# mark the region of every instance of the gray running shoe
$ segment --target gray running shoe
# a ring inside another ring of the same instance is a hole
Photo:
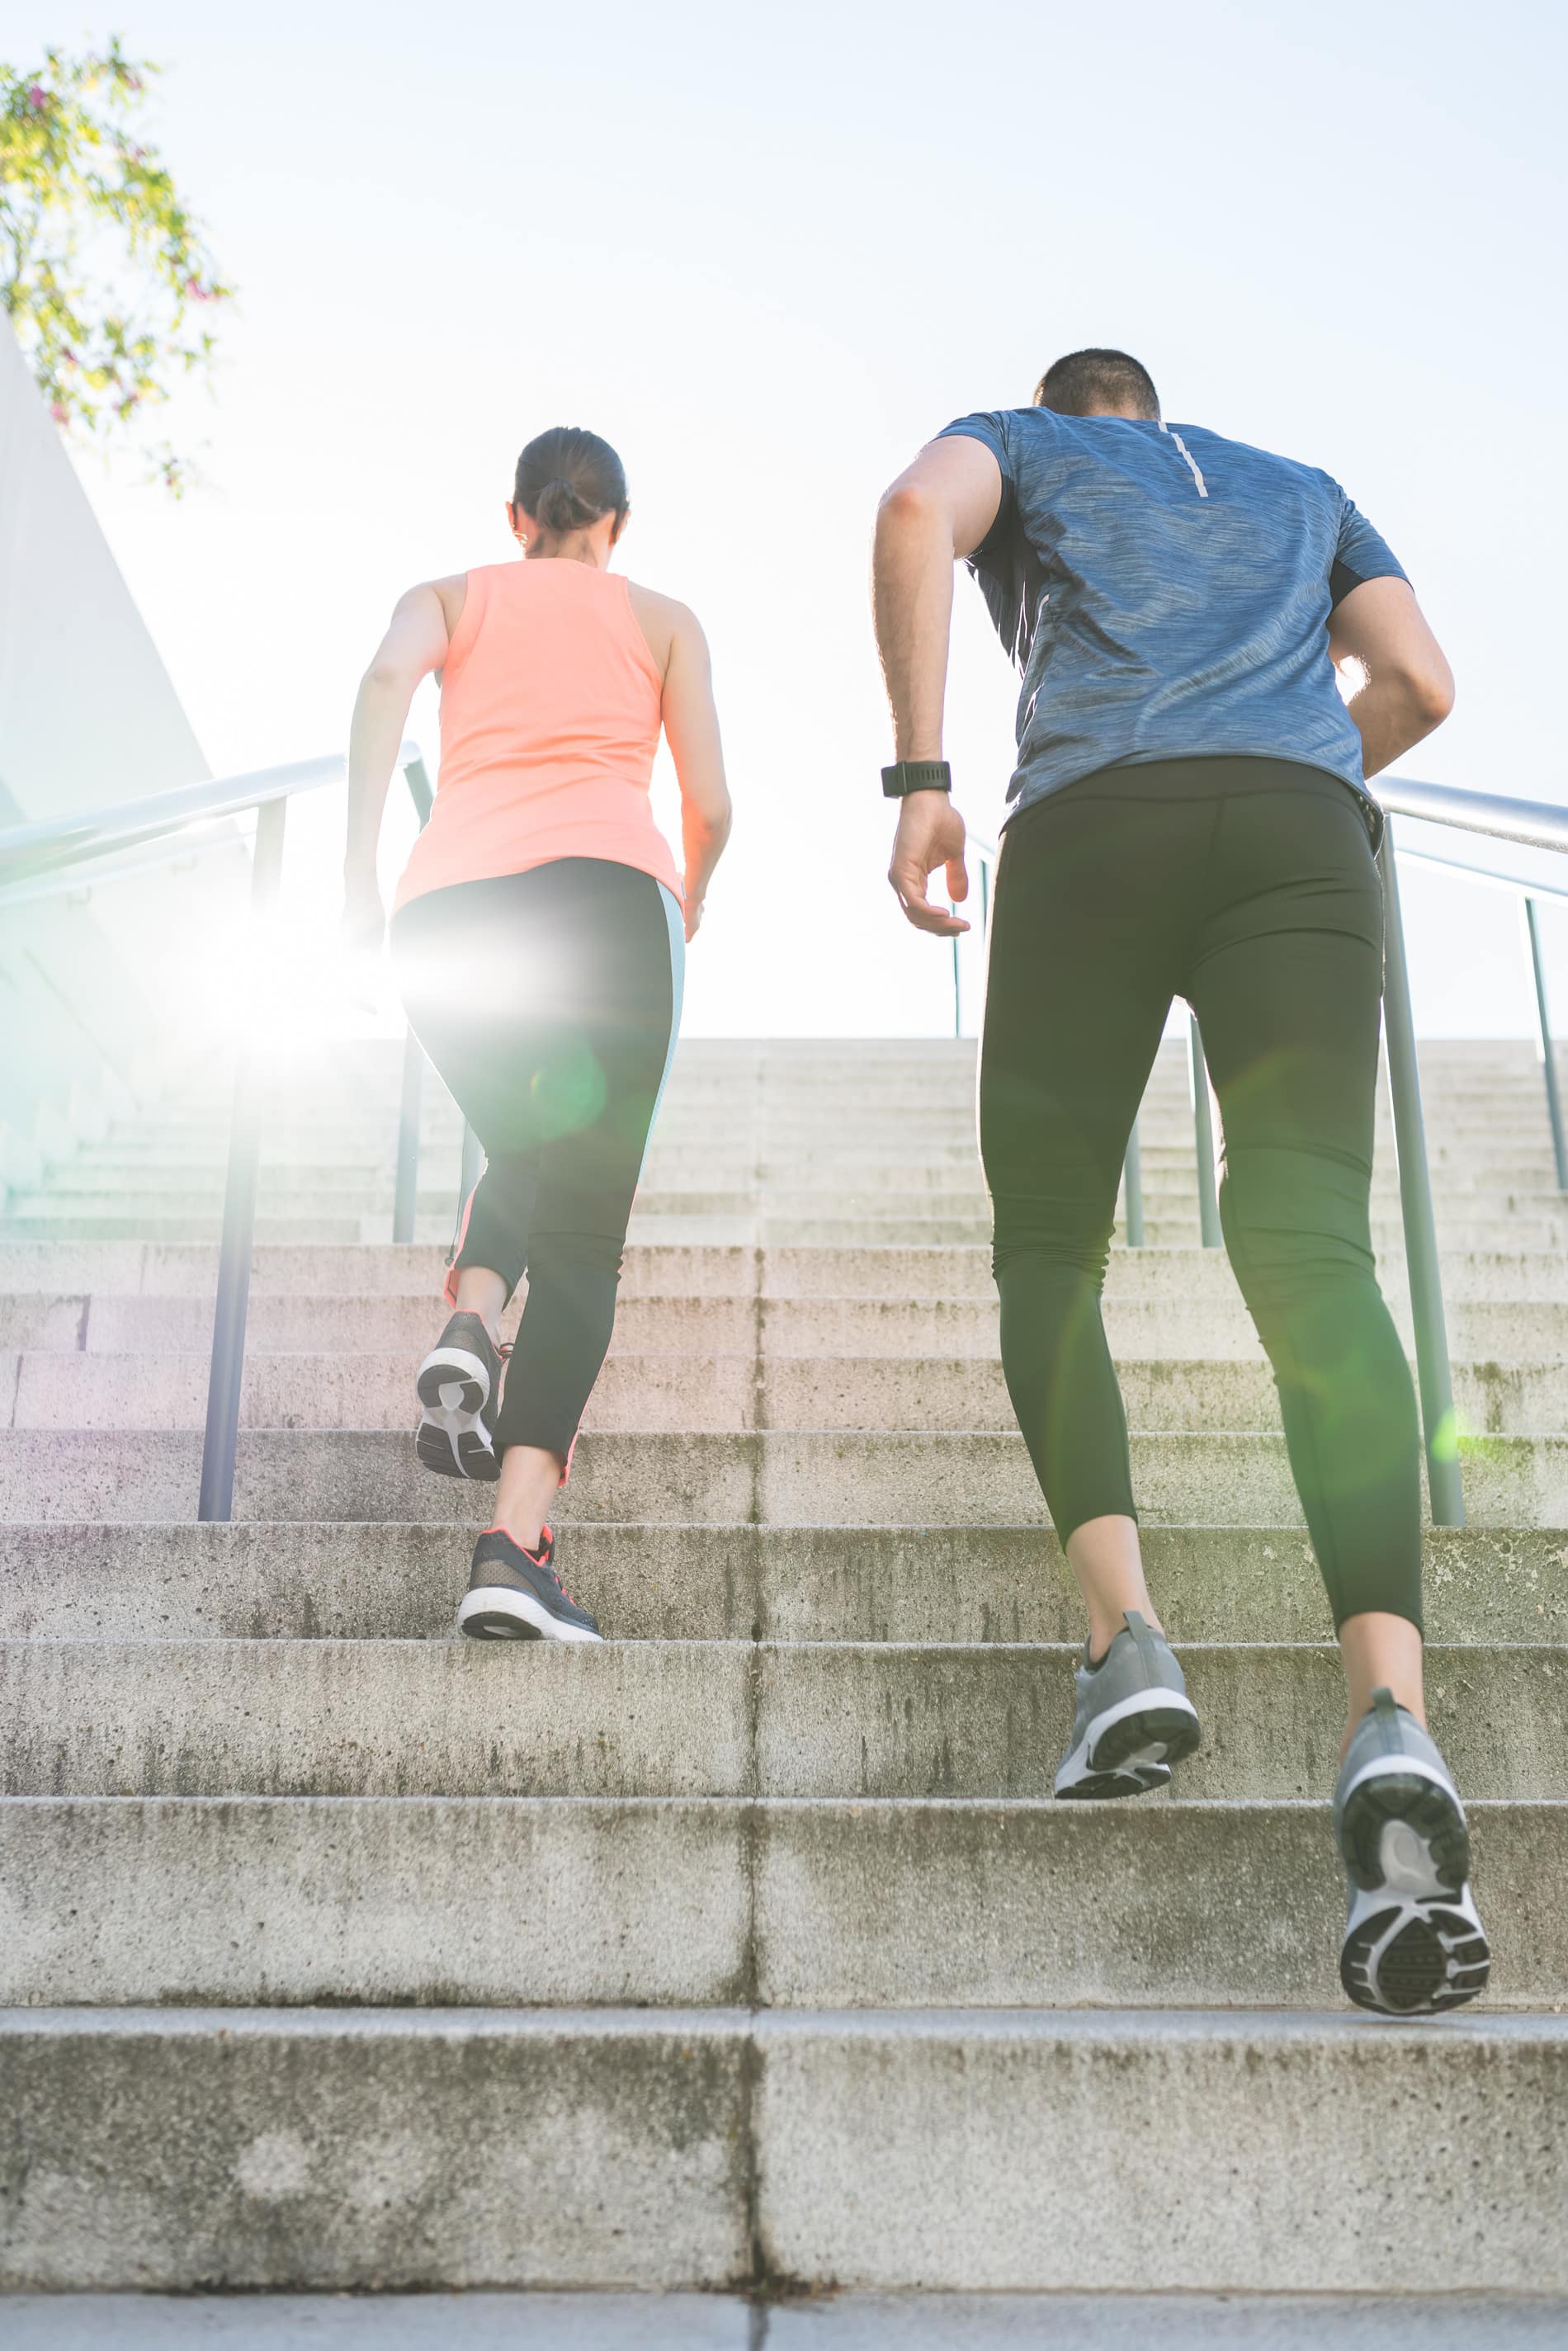
[[[416,1457],[423,1467],[442,1475],[496,1482],[500,1470],[493,1434],[500,1400],[502,1364],[510,1349],[495,1346],[481,1318],[471,1311],[452,1314],[435,1348],[423,1359],[416,1376],[416,1392],[422,1413],[415,1433]]]
[[[1140,1794],[1170,1782],[1170,1766],[1197,1749],[1201,1734],[1197,1711],[1186,1696],[1183,1673],[1162,1634],[1150,1627],[1137,1612],[1127,1611],[1124,1630],[1117,1635],[1098,1667],[1089,1666],[1088,1643],[1075,1676],[1075,1712],[1071,1743],[1054,1781],[1058,1800],[1103,1800]]]
[[[1348,1917],[1340,1968],[1344,1991],[1356,2004],[1398,2017],[1437,2014],[1475,1998],[1488,1983],[1490,1953],[1470,1890],[1468,1828],[1457,1789],[1436,1743],[1385,1688],[1379,1688],[1355,1730],[1338,1777],[1333,1802],[1333,1834],[1348,1876]]]

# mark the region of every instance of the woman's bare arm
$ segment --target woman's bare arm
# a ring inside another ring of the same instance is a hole
[[[732,817],[706,640],[695,617],[685,606],[661,598],[670,632],[663,695],[663,716],[682,795],[685,936],[690,942],[699,926],[707,887],[730,834]]]
[[[415,689],[423,677],[441,667],[449,646],[447,611],[436,582],[413,588],[399,600],[386,632],[361,681],[350,725],[347,840],[344,872],[346,896],[345,934],[352,945],[378,944],[384,920],[376,877],[376,849],[386,797]]]

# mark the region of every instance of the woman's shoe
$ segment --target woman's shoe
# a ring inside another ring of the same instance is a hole
[[[1059,1801],[1101,1801],[1137,1795],[1169,1784],[1172,1765],[1194,1751],[1201,1742],[1198,1716],[1186,1694],[1183,1672],[1164,1637],[1134,1611],[1127,1611],[1124,1626],[1097,1667],[1088,1664],[1088,1645],[1075,1677],[1075,1713],[1070,1745],[1055,1777],[1054,1792]]]
[[[481,1534],[475,1551],[468,1590],[458,1608],[458,1629],[469,1637],[599,1643],[603,1637],[595,1618],[566,1595],[553,1569],[553,1532],[545,1527],[538,1553],[528,1552],[498,1526]]]
[[[415,1432],[416,1455],[422,1466],[439,1474],[493,1482],[498,1478],[499,1465],[493,1440],[504,1355],[492,1341],[482,1319],[470,1311],[454,1312],[437,1344],[421,1364],[415,1384],[422,1415]]]
[[[1470,1891],[1468,1827],[1457,1789],[1435,1741],[1385,1688],[1378,1688],[1355,1730],[1340,1771],[1333,1802],[1333,1831],[1348,1880],[1348,1917],[1341,1960],[1342,1984],[1352,2001],[1363,2007],[1404,2018],[1435,2014],[1469,2001],[1485,1989],[1490,1970],[1490,1950]]]

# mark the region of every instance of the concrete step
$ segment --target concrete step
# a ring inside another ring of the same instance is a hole
[[[622,1345],[612,1352],[587,1407],[584,1427],[598,1430],[737,1431],[745,1429],[998,1431],[1017,1426],[999,1364],[963,1359],[640,1353]],[[40,1429],[196,1428],[204,1426],[210,1358],[200,1353],[108,1353],[44,1349],[0,1358],[0,1426]],[[413,1380],[416,1353],[250,1354],[244,1374],[240,1423],[250,1427],[407,1429],[418,1416]],[[1141,1430],[1260,1430],[1280,1426],[1273,1376],[1262,1362],[1128,1358],[1118,1368],[1129,1423]],[[1568,1362],[1469,1364],[1452,1364],[1455,1409],[1466,1432],[1511,1435],[1568,1430]]]
[[[952,1193],[969,1199],[983,1192],[983,1179],[972,1136],[944,1155],[871,1150],[857,1155],[803,1141],[725,1155],[709,1145],[666,1143],[656,1128],[643,1168],[643,1190],[708,1188],[819,1195],[841,1191],[904,1200]],[[226,1146],[189,1141],[162,1149],[92,1146],[49,1168],[43,1188],[51,1196],[144,1189],[153,1185],[221,1193],[226,1170]],[[264,1199],[314,1193],[363,1196],[356,1205],[392,1199],[395,1156],[392,1145],[358,1155],[306,1136],[286,1155],[270,1145],[263,1154],[261,1187]],[[1542,1213],[1562,1209],[1550,1149],[1509,1163],[1441,1164],[1433,1170],[1437,1196],[1463,1199],[1476,1194],[1536,1199]],[[1197,1176],[1191,1144],[1176,1148],[1146,1144],[1142,1155],[1145,1201],[1195,1198]],[[460,1180],[458,1138],[423,1148],[418,1166],[422,1196],[448,1199]],[[1392,1151],[1380,1157],[1374,1179],[1374,1197],[1393,1204],[1399,1196]]]
[[[1030,1801],[240,1798],[0,1799],[0,2004],[724,2004],[738,1998],[780,2007],[1225,2006],[1271,2010],[1335,2005],[1344,1896],[1326,1803],[1167,1802],[1099,1810]],[[1568,1863],[1568,1803],[1477,1803],[1471,1809],[1474,1883],[1497,1956],[1487,2011],[1568,2000],[1568,1913],[1553,1895]]]
[[[685,1296],[927,1301],[996,1299],[988,1248],[976,1245],[937,1248],[855,1246],[821,1248],[693,1245],[681,1241],[628,1248],[620,1297]],[[216,1284],[215,1247],[150,1244],[137,1240],[17,1242],[0,1239],[0,1295],[37,1292],[211,1298]],[[433,1244],[400,1247],[384,1242],[332,1247],[307,1244],[258,1247],[253,1270],[253,1296],[369,1294],[440,1299],[447,1249]],[[1149,1249],[1113,1251],[1105,1293],[1110,1305],[1132,1298],[1205,1307],[1219,1302],[1241,1311],[1239,1291],[1222,1249]],[[1514,1249],[1443,1253],[1444,1298],[1448,1303],[1568,1302],[1568,1252]],[[1402,1258],[1394,1253],[1379,1268],[1391,1301],[1398,1305],[1406,1292]]]
[[[989,1247],[991,1226],[987,1217],[947,1218],[891,1216],[872,1218],[643,1214],[638,1210],[631,1219],[628,1237],[632,1246],[869,1248]],[[163,1248],[215,1247],[221,1234],[220,1216],[124,1215],[108,1209],[89,1217],[63,1214],[0,1217],[0,1246],[42,1242],[144,1241]],[[1439,1241],[1446,1252],[1562,1251],[1568,1243],[1568,1219],[1495,1218],[1477,1222],[1447,1219],[1439,1224]],[[383,1217],[257,1215],[255,1238],[263,1246],[354,1247],[390,1238],[390,1208]],[[1145,1222],[1145,1244],[1155,1251],[1186,1249],[1197,1244],[1200,1228],[1196,1217]],[[455,1218],[445,1214],[416,1221],[415,1240],[432,1248],[450,1242]],[[1380,1257],[1402,1249],[1402,1228],[1394,1219],[1375,1220],[1371,1236]]]
[[[1557,2017],[1480,2015],[1443,2025],[1439,2069],[1432,2033],[1357,2017],[1085,2011],[307,2010],[8,2010],[0,2020],[0,2083],[16,2186],[0,2221],[0,2283],[9,2288],[408,2288],[474,2283],[715,2288],[762,2280],[871,2288],[1472,2292],[1568,2286],[1561,2110],[1568,2029]],[[1137,2206],[1138,2227],[1106,2228],[1107,2198]],[[1359,2226],[1303,2225],[1303,2216],[1347,2212]],[[943,2226],[933,2228],[926,2189],[943,2181]],[[1157,2113],[1164,2161],[1149,2163],[1150,2113]]]
[[[0,1238],[0,1295],[47,1288],[57,1293],[112,1290],[120,1295],[212,1298],[216,1289],[217,1249],[210,1246],[155,1245],[138,1240],[9,1243]],[[269,1293],[314,1296],[344,1290],[359,1294],[417,1296],[434,1312],[445,1280],[447,1249],[442,1245],[398,1246],[384,1242],[329,1248],[313,1244],[258,1247],[253,1262],[252,1298]],[[690,1295],[754,1298],[763,1271],[754,1247],[706,1248],[663,1245],[627,1249],[620,1298]],[[979,1252],[965,1260],[964,1282],[978,1292]]]
[[[844,2294],[758,2303],[741,2295],[488,2290],[465,2293],[459,2317],[466,2351],[753,2351],[764,2338],[772,2351],[1019,2351],[1019,2346],[1072,2345],[1076,2351],[1122,2351],[1134,2340],[1145,2351],[1208,2351],[1243,2345],[1276,2351],[1318,2351],[1327,2331],[1339,2351],[1469,2351],[1479,2342],[1503,2351],[1556,2351],[1568,2332],[1568,2300],[1540,2295],[1021,2294]],[[264,2294],[236,2298],[198,2294],[14,2295],[0,2302],[0,2329],[12,2351],[178,2351],[192,2343],[233,2351],[274,2351],[307,2341],[322,2351],[446,2351],[458,2316],[446,2294]]]
[[[755,1349],[766,1356],[938,1356],[949,1364],[997,1360],[997,1301],[993,1298],[683,1298],[635,1294],[621,1297],[612,1350],[625,1354],[743,1354]],[[0,1347],[110,1356],[163,1351],[205,1355],[212,1342],[212,1303],[203,1298],[0,1290]],[[424,1354],[447,1311],[434,1293],[307,1293],[303,1290],[253,1290],[245,1330],[247,1354],[301,1354],[341,1349],[349,1354]],[[1127,1295],[1143,1259],[1115,1270],[1104,1325],[1117,1362],[1166,1362],[1185,1356],[1260,1364],[1263,1351],[1237,1289],[1192,1300]],[[1482,1366],[1516,1352],[1527,1362],[1556,1362],[1568,1353],[1568,1301],[1496,1300],[1448,1304],[1448,1341],[1455,1362]],[[1394,1308],[1410,1353],[1410,1315],[1403,1297],[1394,1294]],[[515,1334],[526,1284],[502,1330]]]
[[[584,1436],[559,1519],[819,1525],[1005,1526],[1044,1522],[1043,1508],[1021,1438],[1015,1434],[756,1432],[700,1434],[604,1432]],[[489,1490],[420,1470],[408,1434],[399,1431],[241,1430],[235,1500],[235,1518],[476,1523]],[[194,1516],[202,1440],[195,1431],[0,1430],[0,1519],[17,1523],[105,1519],[168,1520]],[[1299,1527],[1301,1517],[1281,1438],[1270,1433],[1134,1434],[1131,1463],[1142,1516],[1149,1524]],[[1475,1437],[1460,1441],[1467,1511],[1476,1526],[1520,1529],[1568,1523],[1568,1437]]]
[[[979,1166],[881,1168],[870,1162],[824,1169],[716,1167],[710,1162],[700,1166],[650,1165],[636,1194],[638,1215],[745,1215],[874,1222],[889,1217],[972,1220],[990,1213]],[[43,1188],[10,1195],[8,1215],[222,1217],[225,1169],[178,1165],[119,1170],[80,1165],[57,1172]],[[263,1172],[259,1193],[261,1213],[306,1218],[350,1215],[391,1217],[395,1195],[392,1167],[295,1166]],[[1526,1173],[1508,1183],[1482,1169],[1435,1176],[1433,1189],[1438,1221],[1556,1223],[1563,1216],[1564,1196],[1542,1177]],[[1141,1192],[1145,1219],[1159,1224],[1197,1216],[1197,1178],[1190,1165],[1182,1170],[1145,1172]],[[424,1217],[450,1217],[457,1193],[457,1171],[444,1178],[423,1167],[416,1210]],[[1373,1216],[1385,1224],[1401,1214],[1397,1182],[1384,1175],[1372,1188]]]
[[[622,1639],[1070,1643],[1082,1638],[1082,1610],[1053,1538],[1040,1527],[949,1530],[628,1523],[564,1526],[557,1538],[563,1578]],[[450,1639],[473,1549],[474,1526],[287,1521],[254,1524],[0,1525],[0,1635],[15,1638]],[[1145,1527],[1142,1539],[1149,1579],[1173,1637],[1209,1641],[1322,1640],[1329,1629],[1328,1604],[1304,1530]],[[1537,1644],[1568,1638],[1568,1530],[1493,1531],[1427,1530],[1426,1625],[1435,1642]]]
[[[995,1299],[874,1300],[632,1296],[619,1302],[612,1353],[743,1353],[759,1349],[764,1356],[942,1358],[950,1364],[998,1358],[998,1318]],[[0,1349],[79,1352],[94,1356],[184,1352],[205,1356],[211,1348],[212,1307],[204,1298],[0,1290]],[[439,1331],[445,1309],[433,1294],[317,1294],[256,1291],[250,1299],[246,1334],[247,1356],[329,1351],[421,1356]],[[1104,1311],[1108,1338],[1118,1363],[1197,1358],[1261,1364],[1263,1352],[1238,1292],[1185,1300],[1130,1297],[1119,1280]],[[1452,1358],[1480,1366],[1511,1355],[1540,1364],[1568,1357],[1567,1301],[1451,1303],[1447,1319]],[[1402,1298],[1395,1303],[1410,1353],[1409,1314]],[[515,1333],[521,1301],[502,1326]]]
[[[467,1644],[452,1641],[19,1641],[0,1649],[0,1792],[11,1794],[1045,1796],[1069,1738],[1075,1647],[1039,1645],[608,1642],[601,1646]],[[1343,1682],[1330,1644],[1178,1644],[1206,1745],[1182,1767],[1181,1794],[1228,1798],[1322,1796],[1332,1787],[1343,1725]],[[1467,1797],[1568,1797],[1568,1679],[1558,1647],[1434,1645],[1428,1659],[1431,1725]]]

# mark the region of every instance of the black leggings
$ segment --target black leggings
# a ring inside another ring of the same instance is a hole
[[[614,862],[573,857],[497,879],[459,883],[412,900],[394,915],[390,935],[394,963],[411,1025],[486,1150],[486,1166],[469,1205],[453,1266],[492,1269],[513,1291],[527,1270],[529,1287],[495,1431],[497,1446],[538,1446],[569,1460],[579,1423],[610,1344],[627,1221],[678,1025],[684,950],[680,907],[650,874]]]
[[[1382,973],[1382,894],[1365,819],[1352,790],[1320,769],[1236,756],[1106,769],[1022,812],[1007,825],[998,874],[980,1074],[980,1145],[993,1207],[1004,1374],[1056,1528],[1063,1540],[1088,1520],[1134,1512],[1124,1413],[1099,1311],[1121,1163],[1174,996],[1196,1010],[1224,1123],[1223,1225],[1231,1263],[1274,1370],[1290,1459],[1338,1627],[1349,1614],[1378,1609],[1421,1623],[1418,1437],[1412,1380],[1374,1269],[1368,1211]]]

